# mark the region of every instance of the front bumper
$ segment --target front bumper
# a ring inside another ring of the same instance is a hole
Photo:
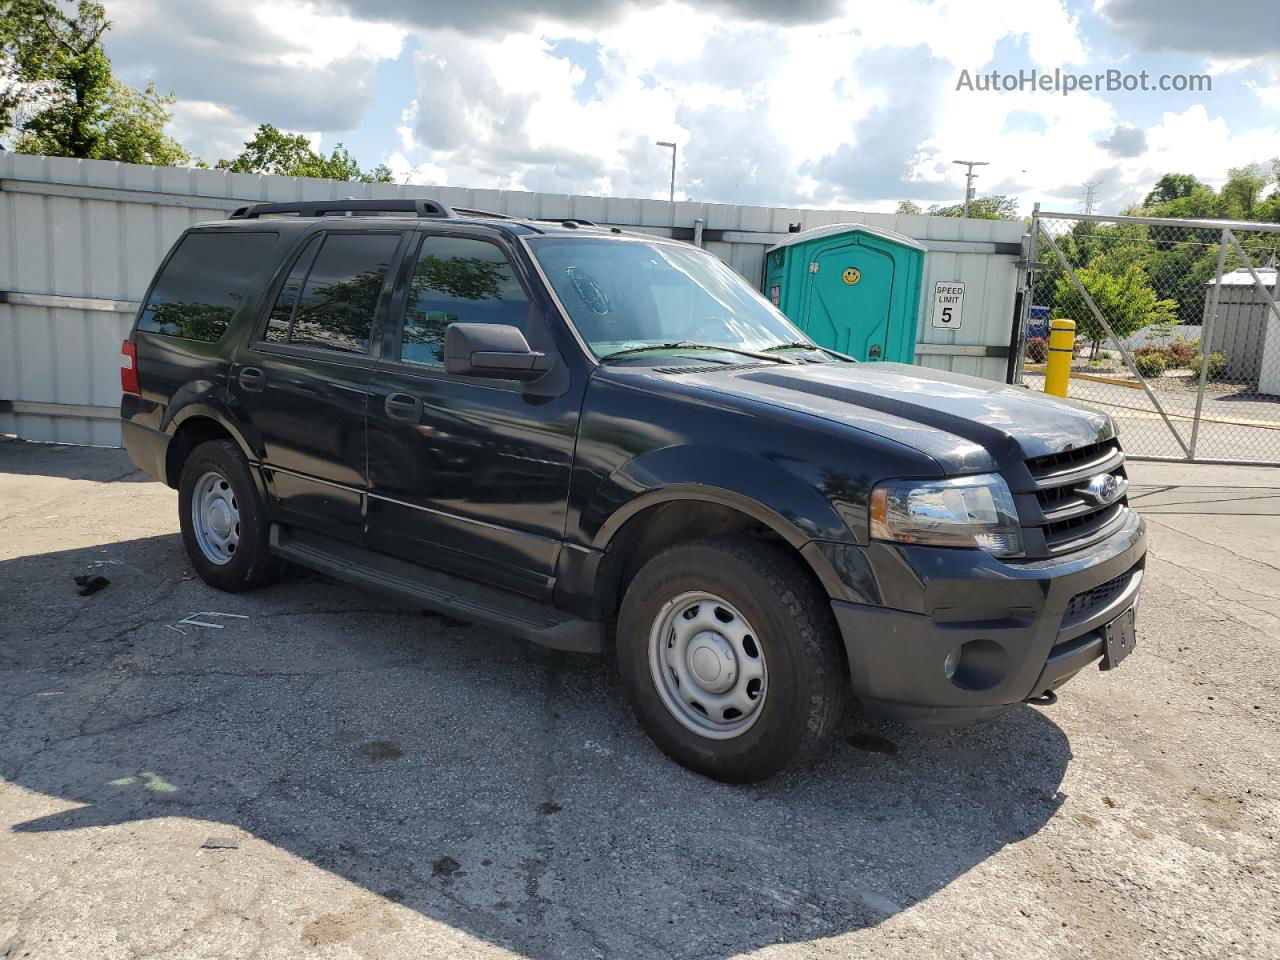
[[[848,656],[854,690],[867,713],[878,718],[903,720],[918,726],[950,726],[995,715],[1026,699],[1061,686],[1083,668],[1102,659],[1104,627],[1137,601],[1147,552],[1145,524],[1132,509],[1122,528],[1106,540],[1070,556],[1023,564],[1007,564],[981,551],[874,544],[866,549],[868,563],[889,607],[832,600],[833,608]],[[950,678],[944,664],[955,649],[961,649],[958,667]]]

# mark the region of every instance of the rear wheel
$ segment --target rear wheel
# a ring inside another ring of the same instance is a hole
[[[671,547],[651,559],[629,584],[618,621],[619,670],[627,693],[642,726],[666,754],[691,769],[727,782],[751,782],[769,777],[795,758],[819,748],[833,730],[848,701],[847,673],[827,600],[793,556],[775,545],[746,539],[696,541]]]
[[[234,592],[266,584],[278,575],[282,564],[269,553],[269,525],[246,461],[238,448],[231,440],[209,440],[194,448],[184,464],[179,484],[179,513],[184,544],[193,566],[204,581],[220,589]]]

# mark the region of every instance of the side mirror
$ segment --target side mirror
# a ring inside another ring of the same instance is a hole
[[[546,354],[532,350],[521,331],[516,326],[481,323],[453,323],[447,327],[444,340],[445,368],[447,372],[460,375],[524,381],[532,381],[541,377],[552,367],[552,359]]]

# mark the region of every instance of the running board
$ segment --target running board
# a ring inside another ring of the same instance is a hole
[[[580,619],[543,604],[320,535],[272,523],[270,534],[271,553],[329,576],[383,593],[411,604],[470,621],[555,649],[578,652],[601,652],[603,648],[604,624]]]

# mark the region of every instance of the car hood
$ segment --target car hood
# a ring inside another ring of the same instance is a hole
[[[951,474],[999,468],[1017,461],[1093,444],[1116,435],[1114,424],[1109,415],[1077,403],[995,382],[934,369],[895,363],[831,363],[782,365],[719,376],[698,376],[701,385],[719,393],[729,393],[856,427],[921,450]]]

